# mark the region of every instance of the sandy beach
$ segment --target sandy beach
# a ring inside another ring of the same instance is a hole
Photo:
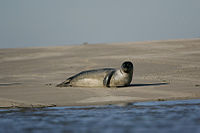
[[[200,39],[183,39],[181,40],[155,41],[143,42],[116,43],[108,44],[93,44],[47,47],[20,48],[0,49],[0,107],[34,107],[57,106],[73,106],[96,105],[118,104],[123,105],[133,102],[142,101],[152,101],[184,99],[200,99]],[[64,87],[60,88],[54,86],[63,81],[68,77],[81,71],[86,70],[107,67],[119,68],[123,62],[127,60],[132,61],[135,68],[132,82],[130,86],[118,88],[96,88]]]

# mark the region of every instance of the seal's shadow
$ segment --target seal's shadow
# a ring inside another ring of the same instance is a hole
[[[125,87],[137,87],[150,86],[155,86],[168,85],[170,83],[165,83],[161,82],[163,83],[152,83],[138,84],[131,84],[128,86]]]

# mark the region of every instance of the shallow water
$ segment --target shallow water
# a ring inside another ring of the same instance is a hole
[[[53,133],[58,132],[81,133],[109,133],[113,132],[117,133],[142,132],[154,133],[158,132],[167,133],[172,132],[191,133],[195,133],[200,132],[200,100],[182,100],[178,101],[146,102],[134,103],[128,106],[99,106],[77,107],[55,107],[31,109],[0,109],[0,133],[12,132],[21,132],[19,133],[28,132],[38,132],[36,133],[44,132]]]

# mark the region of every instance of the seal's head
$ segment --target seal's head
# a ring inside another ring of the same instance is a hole
[[[128,61],[125,61],[121,66],[122,71],[126,73],[129,73],[133,71],[133,66],[132,62]]]

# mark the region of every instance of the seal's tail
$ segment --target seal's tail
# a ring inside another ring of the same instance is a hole
[[[67,80],[61,83],[56,85],[56,87],[70,87],[71,85],[70,84],[70,80],[68,78]]]

